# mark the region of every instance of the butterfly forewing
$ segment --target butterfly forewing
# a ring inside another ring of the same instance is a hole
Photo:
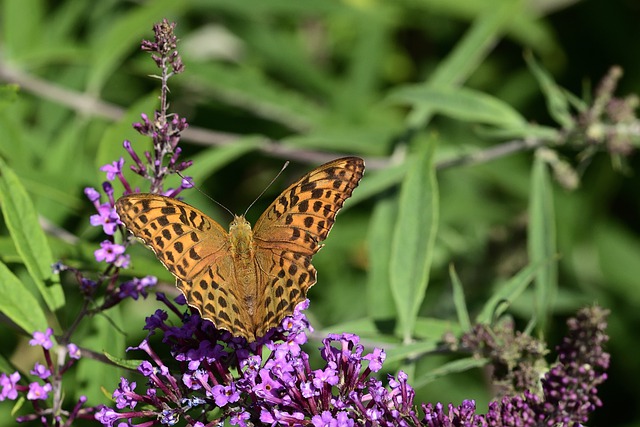
[[[326,238],[334,223],[336,215],[358,184],[364,172],[364,160],[356,157],[345,157],[325,164],[315,169],[287,188],[265,211],[258,220],[254,228],[254,238],[263,247],[271,247],[288,248],[293,252],[313,254],[320,248],[320,243]]]
[[[116,209],[121,220],[132,233],[146,243],[177,280],[176,285],[183,293],[189,305],[198,309],[203,318],[211,320],[215,326],[252,341],[280,323],[287,316],[293,313],[295,306],[306,298],[307,291],[316,281],[316,270],[311,264],[311,258],[318,250],[331,229],[337,213],[358,184],[364,170],[364,161],[356,157],[347,157],[330,162],[315,169],[285,190],[261,216],[252,232],[243,217],[236,217],[236,221],[247,225],[245,231],[228,233],[218,224],[200,211],[178,200],[152,194],[133,194],[121,197],[116,203]],[[251,247],[249,251],[237,249],[246,243]],[[239,247],[231,241],[244,243]]]

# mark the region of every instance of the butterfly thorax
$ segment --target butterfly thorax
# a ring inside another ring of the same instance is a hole
[[[251,256],[254,248],[253,238],[253,234],[250,223],[242,216],[235,216],[229,227],[229,236],[231,247],[231,252],[234,256],[245,257]]]
[[[229,227],[230,252],[232,256],[236,279],[241,286],[241,298],[250,314],[253,314],[255,307],[257,291],[257,275],[255,259],[255,247],[253,239],[253,234],[250,223],[242,216],[235,216]]]

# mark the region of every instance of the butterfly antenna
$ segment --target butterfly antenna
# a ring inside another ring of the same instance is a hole
[[[263,196],[266,191],[278,178],[288,166],[290,162],[286,161],[281,169],[277,174],[258,196],[247,208],[243,216],[247,216],[246,215],[251,207]]]
[[[232,212],[225,206],[221,203],[211,197],[203,191],[196,185],[191,181],[189,180],[191,186],[210,200],[221,207],[225,210],[230,214],[232,218],[236,215]],[[176,171],[177,175],[180,176],[183,180],[187,180],[187,178],[183,176],[180,172]]]

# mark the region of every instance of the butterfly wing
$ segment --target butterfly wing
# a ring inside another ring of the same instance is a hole
[[[325,164],[315,169],[287,188],[265,211],[258,220],[254,228],[254,241],[256,245],[256,259],[260,270],[265,277],[260,281],[266,284],[259,294],[257,307],[265,311],[257,313],[262,320],[263,332],[269,328],[265,325],[275,326],[286,316],[291,314],[296,305],[305,298],[308,290],[316,281],[316,270],[311,264],[311,257],[322,247],[321,242],[326,238],[334,223],[336,215],[358,184],[364,172],[364,161],[357,157],[345,157]]]
[[[187,204],[175,199],[153,194],[128,194],[118,199],[115,206],[120,219],[131,232],[153,250],[157,257],[176,278],[176,285],[183,293],[189,305],[198,309],[203,318],[211,320],[217,328],[222,328],[240,336],[249,336],[242,325],[248,324],[238,317],[242,314],[235,291],[233,266],[229,248],[229,240],[227,232],[216,222],[200,211]]]

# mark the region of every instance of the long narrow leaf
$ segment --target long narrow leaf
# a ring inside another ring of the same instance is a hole
[[[471,122],[496,125],[505,128],[521,128],[527,123],[522,116],[508,104],[501,100],[485,93],[466,88],[444,87],[440,86],[408,85],[392,91],[388,100],[395,103],[406,103],[415,107],[419,106],[430,110],[459,120]]]
[[[4,263],[0,262],[0,311],[24,330],[30,334],[36,331],[44,331],[47,327],[46,317],[39,305],[37,300],[26,287],[8,268]]]
[[[32,202],[23,186],[13,171],[0,158],[0,203],[5,222],[18,252],[31,277],[37,286],[45,302],[50,310],[54,311],[64,305],[64,297],[56,275],[52,274],[51,265],[55,262],[44,232],[39,224],[37,214]]]
[[[533,279],[541,265],[533,264],[528,266],[510,279],[496,292],[493,295],[486,303],[476,319],[477,323],[490,324],[495,317],[499,317],[511,304],[516,298],[520,296]]]
[[[422,387],[431,382],[439,378],[455,373],[464,372],[468,370],[485,366],[489,361],[489,359],[483,358],[480,359],[472,357],[456,360],[445,364],[421,377],[416,379],[413,384],[417,388]]]
[[[564,91],[555,82],[549,73],[539,65],[531,53],[527,53],[525,56],[529,68],[537,80],[540,87],[545,96],[549,112],[555,121],[565,128],[571,128],[573,125],[573,120],[569,105],[569,101]]]
[[[403,164],[391,166],[383,170],[376,171],[371,173],[367,173],[366,177],[360,184],[357,191],[353,194],[346,207],[352,207],[361,202],[379,194],[387,189],[399,184],[405,176],[407,171],[407,164],[403,162]]]
[[[390,263],[390,281],[399,319],[399,327],[401,335],[405,341],[409,341],[412,335],[419,309],[427,287],[438,221],[438,194],[433,159],[435,148],[435,140],[428,140],[412,163],[401,188],[398,213],[393,239]]]
[[[449,270],[453,289],[453,293],[454,305],[456,309],[458,320],[461,326],[464,331],[470,330],[471,324],[469,314],[467,308],[463,289],[462,284],[455,270],[455,267],[451,263]]]
[[[520,7],[519,2],[498,2],[495,7],[487,8],[484,13],[476,19],[461,41],[457,43],[454,49],[434,72],[426,83],[437,86],[458,86],[468,78],[478,67],[493,48],[496,40],[512,20],[514,12]],[[425,106],[419,106],[411,112],[407,122],[411,128],[420,128],[433,116],[433,110]]]
[[[210,148],[199,153],[192,158],[194,164],[184,172],[193,178],[194,182],[199,185],[216,171],[230,162],[256,149],[260,146],[260,138],[251,136],[245,138],[239,139],[230,144],[217,147]]]
[[[536,276],[535,283],[535,292],[536,298],[535,311],[539,329],[543,331],[557,292],[557,265],[554,261],[557,252],[556,243],[556,237],[555,216],[551,184],[547,167],[541,156],[536,156],[532,172],[531,187],[531,196],[529,209],[530,213],[530,218],[528,230],[528,247],[529,257],[532,263],[542,265]]]
[[[397,312],[393,300],[390,281],[389,263],[393,233],[397,215],[397,197],[390,196],[380,200],[374,208],[369,229],[368,240],[370,266],[368,275],[367,312],[374,320],[385,320],[395,318]]]

